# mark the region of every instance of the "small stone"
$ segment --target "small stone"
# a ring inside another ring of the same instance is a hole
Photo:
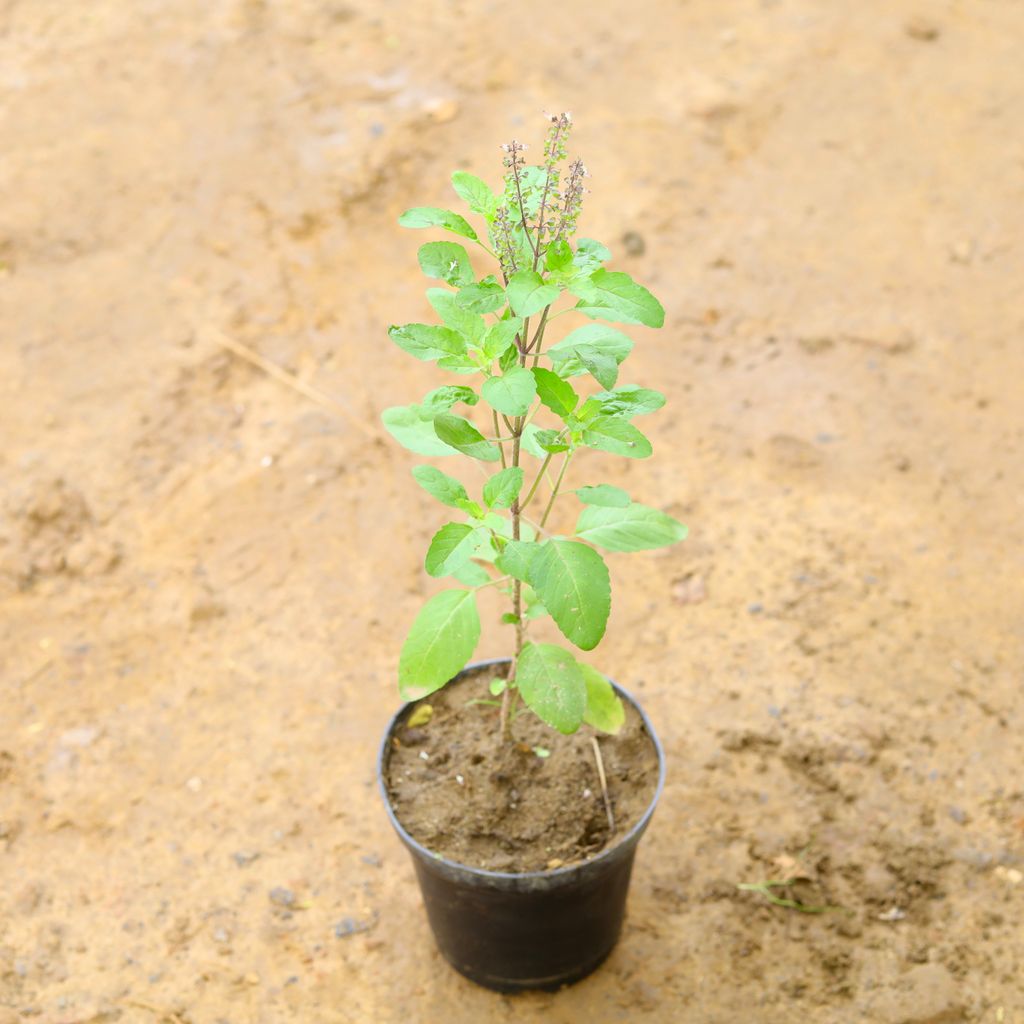
[[[701,603],[706,597],[706,587],[703,577],[698,574],[691,574],[673,582],[671,591],[673,600],[678,604],[685,605]]]
[[[960,862],[979,869],[986,869],[991,867],[995,859],[994,855],[987,851],[980,850],[973,848],[962,848],[954,851],[953,854],[954,859]]]
[[[201,791],[203,787],[203,780],[199,777],[195,776],[186,781],[186,788],[193,793],[197,793]]]
[[[906,919],[906,912],[895,906],[877,916],[877,920],[884,922],[897,922]]]
[[[911,18],[904,24],[904,30],[907,36],[916,40],[924,42],[931,42],[938,38],[941,33],[940,26],[930,19],[919,15]]]
[[[263,456],[260,460],[260,465],[264,468],[268,468],[272,466],[274,462],[274,457],[270,454]]]
[[[970,264],[974,255],[975,247],[974,242],[968,239],[964,239],[959,241],[950,248],[950,257],[953,262],[964,265]]]
[[[369,920],[359,920],[352,917],[347,917],[343,918],[335,924],[333,930],[336,938],[344,938],[359,933],[371,931],[376,926],[379,914],[375,911]]]
[[[952,820],[958,824],[963,825],[967,823],[968,819],[967,813],[961,808],[957,806],[951,806],[948,810],[949,815]]]
[[[371,853],[362,856],[361,858],[362,862],[370,866],[381,868],[383,862],[380,856],[375,853]]]
[[[242,868],[246,867],[260,857],[259,852],[246,850],[235,851],[232,857],[238,867]]]
[[[994,874],[1005,881],[1012,885],[1019,885],[1024,879],[1024,873],[1015,868],[1007,868],[1001,865],[995,868]]]
[[[559,858],[551,858],[547,863],[547,869],[556,869],[564,865],[564,861]]]
[[[446,98],[433,98],[426,101],[423,105],[424,111],[433,122],[441,124],[452,121],[459,113],[459,104],[454,99]]]
[[[225,944],[229,942],[231,937],[229,932],[224,927],[219,927],[214,930],[213,936],[214,941],[221,944]]]
[[[423,761],[429,760],[430,756],[428,752],[424,750],[425,751],[420,751],[419,756]]]
[[[747,605],[747,609],[748,613],[753,615],[760,614],[764,611],[764,607],[762,603],[758,602],[753,602]]]
[[[251,986],[255,986],[260,984],[261,980],[260,976],[255,973],[247,973],[243,979],[245,983]]]
[[[296,897],[293,891],[284,887],[276,887],[270,891],[269,896],[270,901],[278,906],[287,907],[292,907],[296,901]]]
[[[637,231],[629,230],[622,237],[622,243],[627,255],[637,257],[641,256],[645,253],[646,245],[644,238]]]
[[[93,726],[80,726],[66,731],[61,735],[58,741],[61,746],[84,748],[92,745],[101,734],[100,728]]]

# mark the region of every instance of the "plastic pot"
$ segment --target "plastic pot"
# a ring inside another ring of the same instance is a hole
[[[431,928],[440,952],[457,971],[480,985],[503,993],[531,989],[554,990],[582,979],[596,969],[612,951],[620,935],[635,852],[661,794],[665,776],[664,752],[644,711],[626,691],[613,682],[617,694],[636,709],[655,748],[660,768],[655,795],[641,818],[627,833],[586,862],[554,869],[519,873],[499,872],[463,865],[431,852],[414,839],[395,817],[384,780],[393,737],[412,708],[407,704],[392,717],[380,747],[377,769],[378,784],[392,825],[411,854]],[[508,663],[506,659],[469,664],[464,672],[482,667]]]

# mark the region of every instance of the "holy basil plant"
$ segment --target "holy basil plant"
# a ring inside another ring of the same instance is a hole
[[[459,212],[419,206],[400,216],[403,227],[441,230],[462,240],[430,240],[419,249],[419,263],[426,276],[441,283],[425,294],[441,322],[391,326],[389,336],[401,349],[467,383],[449,383],[432,390],[418,404],[389,408],[381,415],[387,430],[405,447],[422,456],[462,456],[477,463],[487,477],[480,492],[471,494],[460,481],[430,464],[412,470],[418,484],[453,513],[434,535],[425,558],[426,573],[453,583],[427,601],[413,623],[400,655],[399,686],[405,700],[420,699],[447,684],[471,659],[481,634],[477,592],[494,586],[507,595],[511,606],[502,619],[515,629],[509,678],[491,682],[492,695],[500,700],[500,733],[507,737],[520,700],[554,729],[570,734],[584,722],[611,733],[620,727],[625,713],[607,678],[563,646],[528,639],[529,621],[548,615],[568,642],[582,651],[592,651],[603,638],[611,606],[609,573],[600,551],[631,552],[661,547],[683,539],[687,528],[659,509],[636,502],[621,488],[590,480],[572,491],[581,506],[572,536],[549,534],[547,525],[557,497],[565,494],[570,464],[586,449],[636,459],[649,457],[652,444],[633,421],[664,406],[663,394],[618,380],[634,341],[614,324],[661,328],[665,312],[655,296],[624,273],[604,269],[610,251],[597,241],[574,237],[585,192],[586,169],[578,158],[565,166],[570,117],[552,117],[540,165],[527,164],[518,141],[505,146],[503,189],[497,193],[472,173],[455,172],[451,183],[477,226]],[[498,264],[479,277],[465,244],[476,246]],[[572,316],[589,321],[554,340],[555,328]]]

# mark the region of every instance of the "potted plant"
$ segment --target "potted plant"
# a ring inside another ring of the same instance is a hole
[[[657,508],[634,502],[624,490],[586,477],[571,492],[581,507],[570,535],[549,532],[556,499],[569,495],[570,463],[590,468],[588,450],[636,459],[651,455],[651,444],[632,420],[660,409],[665,398],[653,389],[617,383],[634,341],[614,324],[662,327],[665,311],[650,292],[623,273],[603,269],[610,252],[596,240],[575,237],[588,175],[580,159],[565,165],[571,119],[552,116],[540,164],[529,165],[519,142],[506,145],[501,193],[465,171],[451,176],[455,191],[487,228],[481,233],[462,214],[433,207],[411,208],[399,218],[403,227],[440,229],[461,239],[429,241],[418,250],[420,267],[443,284],[426,292],[442,323],[392,326],[388,335],[403,350],[456,376],[414,405],[389,408],[381,415],[386,428],[405,447],[422,456],[462,456],[486,475],[477,494],[433,465],[418,465],[411,471],[420,486],[455,514],[435,532],[425,556],[426,573],[452,583],[428,600],[413,622],[399,657],[399,692],[407,703],[391,720],[381,747],[377,775],[391,821],[412,854],[432,928],[442,953],[463,974],[494,989],[554,988],[587,975],[607,956],[618,938],[635,847],[652,814],[664,777],[664,758],[648,719],[627,693],[564,646],[530,637],[532,622],[548,617],[569,644],[588,652],[602,640],[611,606],[609,573],[600,551],[629,552],[669,545],[685,537],[686,527]],[[481,635],[479,600],[488,591],[506,595],[509,658],[467,667]],[[494,262],[493,272],[479,278],[465,246],[474,245]],[[554,339],[569,314],[589,321]]]

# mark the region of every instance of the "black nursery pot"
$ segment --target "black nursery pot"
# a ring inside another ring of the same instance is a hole
[[[427,850],[408,833],[393,814],[384,778],[394,735],[412,709],[407,704],[392,717],[380,748],[377,770],[378,783],[390,821],[411,854],[431,927],[440,952],[457,971],[482,986],[505,993],[531,989],[554,990],[582,979],[595,970],[612,951],[620,934],[635,851],[661,795],[665,776],[664,752],[646,714],[627,692],[613,682],[617,694],[636,709],[658,754],[659,774],[656,792],[641,819],[618,841],[583,863],[549,870],[518,873],[496,872],[460,864]],[[452,681],[457,683],[464,673],[481,667],[507,663],[507,659],[471,664]]]

